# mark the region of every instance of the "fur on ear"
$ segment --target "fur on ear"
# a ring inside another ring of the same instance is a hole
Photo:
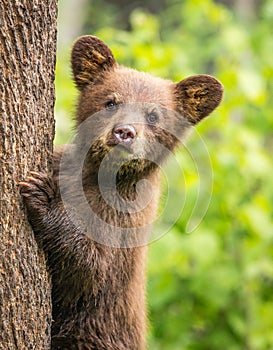
[[[94,36],[90,36],[86,35],[79,38],[75,43],[72,50],[71,56],[71,60],[72,68],[74,76],[74,80],[78,88],[78,89],[82,90],[86,85],[94,83],[100,81],[103,77],[104,73],[112,68],[116,63],[113,55],[111,51],[105,43],[101,40]]]
[[[197,75],[185,79],[174,85],[174,90],[176,107],[179,112],[193,124],[196,124],[211,113],[220,103],[222,99],[223,93],[223,86],[218,80],[211,76],[207,75]]]

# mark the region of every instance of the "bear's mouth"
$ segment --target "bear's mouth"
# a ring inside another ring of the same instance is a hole
[[[133,143],[124,143],[124,144],[108,142],[107,145],[110,149],[110,152],[115,152],[117,156],[126,156],[124,157],[133,156],[135,153]]]
[[[133,140],[125,142],[120,143],[115,139],[111,137],[110,136],[105,144],[105,145],[108,150],[113,156],[113,158],[116,157],[117,159],[124,158],[125,160],[129,160],[141,158],[145,158],[145,154],[147,153],[147,141],[143,138],[136,138]]]

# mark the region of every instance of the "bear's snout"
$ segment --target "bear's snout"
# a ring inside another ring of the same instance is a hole
[[[135,128],[131,125],[125,125],[119,124],[115,126],[113,130],[113,136],[114,136],[117,143],[123,143],[121,144],[127,143],[125,144],[130,143],[134,140],[136,136],[136,132]]]

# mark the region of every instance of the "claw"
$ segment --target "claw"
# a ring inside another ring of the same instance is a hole
[[[21,181],[17,183],[19,184],[18,185],[22,188],[22,187],[25,188],[30,188],[34,185],[32,183],[24,182],[25,181]]]
[[[16,183],[19,184],[17,185],[24,187],[28,187],[31,185],[29,183],[22,181],[20,181]]]
[[[21,194],[22,197],[26,197],[27,198],[31,197],[31,194],[23,192]]]
[[[39,179],[42,179],[43,177],[41,173],[34,171],[30,171],[30,174]]]
[[[27,176],[27,178],[26,179],[31,182],[36,182],[37,180],[37,178],[35,178],[31,176]],[[40,179],[38,179],[38,180],[39,180]]]

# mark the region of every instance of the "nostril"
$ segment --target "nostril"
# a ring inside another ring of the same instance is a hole
[[[134,127],[130,125],[118,125],[114,128],[113,133],[118,142],[130,142],[134,139],[136,135],[136,131]]]

